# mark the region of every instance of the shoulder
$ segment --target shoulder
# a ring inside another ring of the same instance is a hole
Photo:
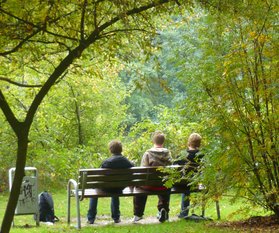
[[[204,157],[204,153],[201,151],[199,150],[197,150],[193,152],[194,157],[198,159],[200,159]]]
[[[108,165],[112,162],[113,158],[111,157],[110,157],[106,159],[102,162],[101,167],[103,168],[107,168]]]
[[[122,163],[118,165],[121,167],[133,167],[134,165],[129,159],[121,154],[122,155],[117,155],[115,161],[117,160],[118,163]]]
[[[143,156],[141,157],[145,158],[149,156],[150,156],[150,155],[152,152],[152,148],[144,152]]]
[[[122,155],[121,158],[123,160],[133,165],[133,164],[127,157]]]

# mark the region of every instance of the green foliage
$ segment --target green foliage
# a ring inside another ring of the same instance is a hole
[[[192,177],[197,182],[201,180],[208,189],[208,196],[219,200],[224,192],[232,189],[237,191],[235,196],[242,196],[278,213],[278,104],[278,34],[276,30],[278,6],[275,1],[197,1],[208,10],[201,10],[198,6],[186,11],[181,7],[179,13],[170,5],[154,8],[130,18],[128,14],[134,8],[150,1],[95,1],[89,3],[62,1],[10,1],[1,2],[0,73],[0,88],[17,120],[24,122],[31,106],[40,105],[36,117],[27,118],[33,122],[30,136],[27,165],[38,167],[42,185],[50,185],[54,179],[64,184],[69,177],[75,177],[77,169],[84,166],[97,167],[104,158],[108,157],[107,142],[122,133],[125,155],[139,165],[143,152],[152,146],[150,135],[156,130],[162,130],[167,136],[166,146],[175,158],[185,148],[188,135],[195,130],[202,135],[205,157],[203,173]],[[13,143],[16,139],[4,116],[0,114],[0,158],[2,162],[0,189],[6,189],[7,171],[15,162],[16,147]],[[34,101],[58,71],[61,71],[41,105]],[[177,15],[168,20],[162,15],[167,9]],[[62,72],[60,66],[71,56],[75,56]],[[106,27],[112,19],[117,21]],[[150,19],[157,12],[159,17]],[[186,5],[193,1],[183,1]],[[153,38],[156,27],[157,36]]]
[[[91,166],[97,166],[100,160],[107,156],[107,142],[117,136],[120,122],[124,120],[126,107],[122,102],[126,91],[116,79],[119,71],[124,66],[118,61],[122,53],[127,55],[131,49],[127,45],[135,42],[142,45],[149,41],[154,32],[152,16],[167,11],[174,4],[164,4],[169,1],[156,2],[144,1],[120,1],[116,2],[106,1],[80,2],[58,1],[18,1],[14,0],[1,2],[0,10],[1,14],[0,61],[0,80],[1,108],[6,115],[1,115],[1,144],[6,146],[1,147],[1,160],[6,157],[4,166],[1,170],[1,174],[6,173],[7,168],[16,162],[12,155],[16,148],[10,142],[15,138],[2,117],[6,117],[19,138],[22,132],[30,137],[27,165],[36,165],[49,181],[55,172],[54,177],[65,177],[67,172],[71,174],[81,163],[77,163],[69,168],[66,163],[67,159],[73,162],[80,161],[82,157],[92,157],[90,161],[94,160],[94,155],[98,155],[98,159]],[[26,150],[17,152],[19,164],[25,164]],[[61,167],[55,158],[58,154],[61,161]],[[29,128],[32,124],[32,129],[29,136]],[[47,157],[52,162],[44,161]]]
[[[167,4],[174,1],[165,0],[155,1],[144,0],[140,2],[136,1],[95,1],[73,2],[65,0],[59,1],[13,1],[1,1],[0,6],[1,19],[0,50],[0,61],[3,65],[0,69],[0,106],[17,139],[16,168],[13,186],[4,219],[0,229],[2,233],[9,232],[20,191],[20,187],[24,174],[24,170],[28,156],[28,143],[32,139],[30,133],[31,127],[37,127],[33,123],[39,108],[52,88],[68,75],[84,73],[81,67],[82,62],[94,61],[100,64],[100,60],[104,61],[116,58],[116,52],[127,41],[122,36],[133,31],[147,34],[146,29],[152,25],[152,15],[168,11],[168,7],[174,4]],[[74,104],[78,129],[78,144],[82,145],[86,143],[86,123],[81,117],[80,110],[84,107],[79,105],[80,100],[74,86],[70,85],[71,92],[73,99],[68,99],[68,104]],[[54,132],[59,133],[53,137],[63,143],[64,138],[69,144],[77,135],[70,135],[70,131],[65,130],[66,134],[59,132],[66,124],[74,122],[69,111],[62,109],[62,116],[63,124],[56,126],[50,134]],[[105,67],[92,68],[86,67],[90,71],[90,76],[95,78],[103,71]],[[103,117],[100,113],[96,123],[103,121]],[[42,146],[50,140],[44,138]],[[116,129],[114,123],[112,129]],[[117,98],[122,100],[121,95]],[[72,77],[78,79],[77,75]]]
[[[233,187],[240,191],[236,195],[245,196],[253,202],[272,210],[278,214],[278,145],[277,141],[278,109],[274,106],[278,105],[278,86],[276,65],[278,61],[276,50],[278,43],[278,36],[274,30],[276,19],[276,5],[272,2],[252,2],[248,5],[244,3],[231,8],[238,9],[236,15],[221,14],[211,15],[198,9],[194,12],[189,12],[183,17],[178,18],[165,32],[161,54],[166,62],[175,65],[177,69],[176,75],[187,84],[186,89],[187,96],[180,106],[181,113],[185,120],[195,121],[203,125],[201,134],[208,138],[207,151],[206,155],[208,162],[203,174],[204,180],[216,198],[227,189]],[[171,52],[164,48],[173,48]]]
[[[162,67],[163,62],[157,57],[155,51],[152,51],[152,48],[158,48],[152,44],[150,53],[154,53],[151,55],[141,54],[131,62],[131,61],[126,64],[125,68],[121,71],[120,75],[124,83],[125,83],[130,94],[126,99],[126,103],[128,104],[127,118],[126,122],[127,131],[129,131],[131,126],[137,122],[143,121],[146,119],[150,119],[155,122],[158,121],[158,114],[160,114],[160,105],[162,105],[170,108],[174,107],[183,95],[184,87],[183,83],[174,76],[167,75],[171,72],[172,67]]]
[[[203,173],[194,177],[197,181],[201,180],[209,190],[208,195],[218,200],[224,192],[232,189],[237,190],[236,197],[242,196],[261,206],[271,210],[278,214],[278,145],[277,141],[278,115],[278,83],[277,78],[278,48],[278,34],[275,30],[278,6],[275,2],[255,1],[239,2],[241,1],[223,2],[219,5],[213,1],[209,11],[202,10],[198,7],[177,17],[173,17],[173,21],[165,26],[155,40],[154,46],[151,57],[156,57],[156,61],[150,64],[144,63],[150,77],[155,76],[162,72],[167,81],[174,77],[180,79],[183,83],[183,91],[182,100],[175,109],[160,111],[156,121],[147,120],[137,124],[128,136],[133,138],[131,153],[143,153],[147,146],[150,133],[157,129],[165,131],[169,140],[166,144],[176,155],[185,145],[185,138],[179,136],[181,131],[185,135],[190,134],[189,122],[193,122],[197,125],[196,129],[204,138],[203,145],[206,149]],[[140,155],[134,159],[139,163]],[[216,8],[223,11],[216,14]],[[145,70],[138,66],[140,71]]]
[[[78,168],[91,166],[98,167],[103,159],[109,156],[107,145],[109,141],[117,136],[119,124],[125,116],[125,106],[121,102],[125,95],[124,89],[114,77],[108,76],[101,79],[94,79],[89,76],[85,77],[81,80],[76,80],[69,77],[68,81],[63,81],[54,87],[48,96],[45,103],[41,107],[35,120],[33,126],[34,129],[30,136],[28,166],[35,166],[39,172],[42,185],[51,186],[54,179],[64,184],[69,177],[75,177]],[[1,168],[1,181],[2,189],[7,188],[7,170],[14,164],[15,160],[11,154],[15,153],[15,147],[10,143],[6,143],[15,140],[7,124],[3,120],[1,130],[1,161],[3,161]]]
[[[182,126],[180,116],[174,113],[174,109],[170,109],[164,106],[160,106],[155,109],[159,112],[158,118],[158,122],[154,122],[149,119],[138,123],[133,126],[126,139],[127,145],[126,154],[131,156],[138,166],[139,165],[143,154],[146,150],[153,146],[151,137],[153,133],[157,130],[162,131],[166,136],[166,140],[164,146],[170,150],[173,158],[176,158],[182,150],[184,150],[187,146],[187,142],[189,134],[195,131],[199,133],[201,126],[195,123],[189,123]]]

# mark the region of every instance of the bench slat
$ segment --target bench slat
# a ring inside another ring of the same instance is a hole
[[[158,179],[162,179],[162,175],[155,173],[157,174],[153,174],[147,173],[149,174],[143,173],[134,173],[133,175],[127,176],[126,174],[122,174],[104,175],[87,175],[87,182],[98,181],[120,181],[118,182],[124,181],[140,179],[153,179],[151,180]]]
[[[85,172],[87,172],[88,175],[101,175],[126,174],[143,173],[152,173],[156,172],[160,173],[160,171],[156,169],[158,169],[158,167],[131,167],[133,168],[123,169],[108,169],[100,168],[84,169],[80,169],[79,172],[80,176]]]
[[[115,194],[113,193],[107,192],[101,189],[86,189],[85,192],[84,196],[85,198],[94,197],[102,197],[121,196],[128,196],[147,195],[153,195],[164,194],[168,192],[166,191],[151,191],[147,190],[137,187],[127,187],[120,193]],[[181,193],[185,192],[185,188],[179,187],[174,187],[169,191],[173,194],[177,193]],[[72,195],[76,194],[75,193],[74,189],[73,191],[72,189]],[[79,196],[81,195],[81,191],[79,191]]]
[[[149,180],[143,179],[140,179],[136,180],[131,180],[125,181],[125,186],[162,186],[163,184],[162,180],[161,179]],[[86,189],[99,188],[119,188],[123,187],[123,182],[117,182],[119,181],[111,182],[104,182],[101,181],[97,182],[92,182],[88,183],[88,181],[85,186]]]

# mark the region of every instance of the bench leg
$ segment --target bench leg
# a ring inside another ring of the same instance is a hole
[[[218,200],[215,202],[216,204],[217,219],[220,220],[221,219],[220,208],[219,201]]]
[[[205,216],[205,206],[203,204],[202,209],[202,216]]]
[[[39,226],[40,225],[39,214],[38,212],[36,215],[36,226]]]
[[[204,195],[202,195],[202,216],[205,216],[205,210],[206,204],[206,200]]]
[[[71,199],[70,190],[68,186],[67,195],[67,204],[68,202],[67,207],[67,223],[69,226],[70,222],[70,215],[71,203]]]
[[[78,196],[78,192],[77,191],[75,197],[76,195],[76,205],[77,211],[76,209],[77,213],[77,229],[81,229],[81,225],[80,210],[80,201]]]

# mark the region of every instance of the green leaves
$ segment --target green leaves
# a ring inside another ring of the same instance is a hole
[[[252,196],[261,193],[261,199],[250,198],[261,205],[268,205],[275,213],[279,212],[274,206],[266,203],[276,203],[278,199],[278,193],[271,196],[266,195],[269,189],[278,189],[277,177],[278,171],[278,153],[275,145],[271,146],[277,139],[275,126],[278,122],[274,114],[278,114],[274,107],[277,100],[275,92],[276,78],[273,74],[276,69],[274,60],[267,57],[274,49],[275,44],[272,39],[275,35],[272,27],[274,23],[272,8],[266,3],[252,3],[251,8],[256,10],[252,13],[250,9],[245,13],[246,5],[239,5],[240,16],[236,17],[226,15],[210,16],[205,16],[193,23],[196,27],[193,34],[185,30],[184,50],[190,52],[189,56],[181,57],[179,51],[175,51],[173,58],[179,57],[179,65],[183,63],[181,59],[186,63],[189,76],[182,72],[181,78],[190,83],[187,90],[189,94],[185,100],[185,105],[190,106],[184,113],[186,117],[194,113],[206,124],[207,128],[204,132],[209,133],[212,150],[209,154],[218,158],[211,157],[210,161],[213,167],[205,170],[205,180],[213,180],[211,174],[215,168],[218,172],[218,180],[223,180],[222,184],[232,185],[240,189],[248,188]],[[219,19],[218,24],[211,24],[211,28],[206,27],[210,23]],[[264,17],[261,12],[267,12]],[[216,146],[221,148],[217,151]],[[256,185],[260,188],[255,190]],[[195,54],[195,50],[200,52]],[[219,139],[222,144],[218,144]]]
[[[173,22],[164,26],[152,44],[154,48],[143,68],[138,65],[141,76],[146,71],[146,76],[141,83],[141,87],[146,85],[148,78],[161,74],[167,80],[179,78],[184,89],[175,89],[177,93],[181,90],[181,100],[176,102],[177,108],[168,109],[165,105],[160,112],[155,123],[150,120],[137,124],[132,130],[135,137],[132,154],[142,151],[149,133],[156,129],[160,129],[167,133],[169,140],[166,145],[175,153],[187,145],[182,143],[183,139],[180,134],[186,135],[195,129],[204,136],[205,158],[205,167],[202,178],[207,187],[213,191],[208,193],[218,199],[222,193],[233,188],[240,194],[260,205],[278,213],[278,209],[274,203],[278,203],[278,181],[278,147],[276,143],[277,139],[278,117],[278,99],[277,70],[276,65],[278,61],[276,54],[278,42],[274,39],[279,37],[274,30],[276,19],[275,14],[276,6],[274,2],[259,1],[233,2],[224,1],[217,6],[213,0],[210,13],[197,8],[191,12],[186,12],[184,16],[175,17]],[[195,126],[191,127],[190,122],[196,122]],[[173,87],[170,81],[168,87]]]

